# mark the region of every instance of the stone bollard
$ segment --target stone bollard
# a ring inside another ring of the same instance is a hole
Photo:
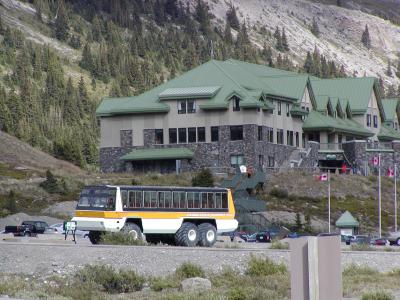
[[[331,236],[307,237],[296,239],[290,242],[291,256],[291,300],[338,300],[342,299],[342,283],[341,262],[340,235]]]

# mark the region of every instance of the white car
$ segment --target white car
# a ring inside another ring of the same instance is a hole
[[[58,223],[50,226],[50,227],[54,232],[55,233],[65,234],[63,223]],[[77,230],[76,229],[75,234],[76,236],[80,236],[86,238],[89,236],[89,231]]]

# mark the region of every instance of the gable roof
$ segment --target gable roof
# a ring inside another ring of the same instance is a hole
[[[381,126],[379,134],[377,136],[380,141],[387,141],[400,140],[400,132],[397,131],[389,125],[383,123]]]
[[[338,227],[359,227],[359,223],[352,215],[349,211],[347,211],[343,213],[336,222],[335,225]]]
[[[392,99],[382,99],[382,103],[383,109],[385,113],[386,121],[395,121],[397,118],[397,108],[399,104],[400,99],[394,98],[390,98]]]

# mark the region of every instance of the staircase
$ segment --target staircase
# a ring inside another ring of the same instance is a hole
[[[236,219],[238,220],[239,224],[239,229],[250,233],[255,232],[266,229],[267,228],[271,226],[272,224],[265,216],[259,213],[253,213],[249,210],[246,208],[242,206],[236,205]]]

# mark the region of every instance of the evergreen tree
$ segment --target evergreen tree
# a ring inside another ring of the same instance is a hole
[[[200,24],[200,30],[203,34],[207,36],[209,35],[211,31],[210,26],[210,20],[209,9],[207,5],[201,0],[197,0],[196,11],[196,19]]]
[[[396,75],[399,79],[400,77],[400,60],[399,58],[397,66]]]
[[[59,188],[58,181],[50,170],[47,170],[46,173],[46,180],[41,183],[40,182],[40,186],[48,192],[52,194],[52,193],[56,193],[59,192]]]
[[[233,43],[233,39],[231,31],[231,27],[229,23],[230,22],[226,22],[224,33],[224,39],[225,43],[229,45]]]
[[[321,56],[321,77],[324,78],[329,78],[329,68],[325,57],[323,56]]]
[[[391,62],[389,58],[388,62],[387,69],[385,73],[387,76],[392,77],[393,74],[392,73]]]
[[[11,214],[13,214],[17,212],[16,193],[15,194],[14,190],[10,190],[10,192],[8,194],[5,207]]]
[[[280,39],[281,37],[280,30],[278,26],[277,25],[275,31],[273,35],[275,39]]]
[[[276,44],[275,48],[279,51],[284,51],[284,50],[282,42],[282,36],[278,27],[276,27],[276,32],[275,30],[274,36],[276,40]]]
[[[236,30],[239,30],[240,28],[240,23],[238,18],[236,14],[236,10],[234,6],[231,3],[231,5],[227,12],[226,13],[227,23],[229,23],[230,27]]]
[[[303,66],[303,68],[304,72],[305,72],[310,74],[313,67],[313,61],[312,59],[311,54],[308,50],[305,62]]]
[[[391,98],[393,98],[397,96],[397,92],[395,86],[393,85],[389,85],[388,88],[386,95],[386,97]]]
[[[301,232],[302,230],[303,225],[301,219],[300,213],[297,212],[295,216],[295,227],[297,232]]]
[[[339,78],[343,78],[347,77],[345,70],[344,65],[341,65],[338,76]]]
[[[313,18],[313,20],[312,25],[310,30],[312,34],[316,36],[317,37],[321,36],[320,35],[320,32],[318,24],[315,18]]]
[[[68,39],[69,35],[69,22],[66,9],[65,4],[63,0],[60,0],[57,14],[55,22],[55,26],[54,30],[55,36],[58,39],[62,41],[66,41]]]
[[[366,24],[365,29],[362,35],[361,41],[366,48],[369,49],[371,48],[371,41],[368,28],[368,24],[367,26]]]
[[[289,45],[286,37],[285,28],[283,28],[282,33],[281,41],[282,43],[282,47],[283,51],[289,51],[290,49],[289,50]]]
[[[321,64],[322,56],[319,51],[317,47],[315,45],[314,50],[314,51],[312,55],[312,65],[311,74],[316,75],[314,76],[320,77],[321,75]]]
[[[308,233],[311,233],[312,232],[311,219],[310,214],[306,214],[305,216],[305,220],[304,231]]]
[[[80,80],[78,84],[78,92],[80,103],[81,107],[82,106],[85,113],[89,113],[90,111],[90,102],[89,98],[85,84],[83,77],[81,76]]]
[[[81,61],[79,63],[80,67],[89,71],[92,72],[94,68],[93,58],[91,52],[90,46],[87,42],[85,46],[83,49]]]
[[[192,186],[197,187],[214,187],[214,177],[211,171],[207,168],[204,168],[196,174],[192,179]]]

